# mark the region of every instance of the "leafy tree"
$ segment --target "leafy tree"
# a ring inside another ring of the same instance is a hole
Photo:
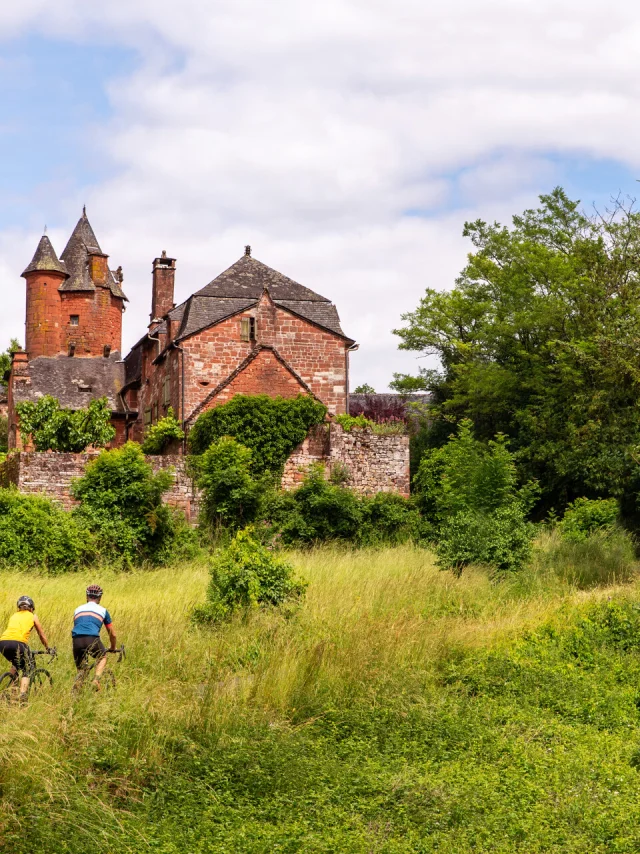
[[[142,446],[142,450],[146,454],[154,455],[161,454],[172,441],[181,440],[185,437],[179,421],[174,416],[173,408],[169,407],[166,416],[160,419],[147,430]]]
[[[71,492],[81,503],[75,514],[95,535],[100,553],[119,559],[126,567],[143,561],[160,564],[179,556],[179,552],[189,553],[192,549],[193,539],[183,520],[162,502],[162,497],[173,481],[170,471],[161,471],[155,474],[145,459],[140,446],[130,441],[121,448],[102,452],[96,459],[88,464],[84,475],[72,484]]]
[[[439,356],[440,369],[421,371],[418,377],[396,375],[395,388],[410,391],[425,389],[433,391],[432,426],[438,444],[444,440],[448,422],[472,418],[478,438],[488,439],[500,432],[509,435],[522,478],[540,481],[547,505],[561,505],[578,496],[630,496],[637,490],[638,470],[634,448],[640,444],[640,213],[618,199],[610,212],[588,216],[559,188],[540,198],[540,207],[514,217],[511,228],[479,221],[465,224],[464,231],[475,247],[452,291],[441,292],[428,288],[417,309],[403,316],[406,325],[397,331],[401,348]]]
[[[211,444],[225,436],[230,436],[252,451],[252,468],[255,475],[270,471],[275,474],[281,471],[290,453],[305,439],[310,427],[323,421],[327,411],[324,405],[308,395],[300,395],[294,399],[274,398],[267,395],[244,396],[236,395],[231,401],[208,411],[199,416],[189,435],[189,449],[194,454],[203,454]]]
[[[20,403],[15,407],[20,421],[20,429],[24,445],[30,438],[36,451],[81,452],[90,446],[103,447],[115,437],[115,430],[110,424],[111,412],[106,397],[92,400],[87,409],[72,410],[61,409],[58,400],[47,394],[35,403],[31,402]]]
[[[376,394],[375,389],[370,385],[365,383],[356,387],[354,391],[355,394]]]
[[[16,338],[11,338],[9,346],[3,353],[0,353],[0,384],[6,392],[8,382],[8,378],[11,367],[13,354],[21,349],[21,346]]]
[[[225,437],[214,443],[200,456],[192,458],[191,466],[196,484],[203,491],[202,514],[209,525],[214,528],[222,526],[235,528],[243,526],[254,519],[257,513],[262,492],[261,483],[252,479],[252,451],[230,437]]]

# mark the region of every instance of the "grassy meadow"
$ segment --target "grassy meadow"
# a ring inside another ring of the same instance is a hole
[[[0,850],[46,854],[128,852],[443,852],[637,852],[640,848],[640,618],[634,607],[640,595],[637,583],[580,591],[545,565],[496,583],[482,570],[467,570],[460,579],[437,569],[426,550],[402,547],[376,551],[319,550],[291,556],[309,586],[302,605],[252,613],[212,630],[190,628],[189,611],[204,599],[208,568],[201,562],[153,572],[49,577],[2,573],[0,588],[0,623],[8,618],[20,593],[34,597],[39,617],[60,654],[52,667],[56,685],[33,699],[28,708],[0,708]],[[100,582],[128,659],[116,667],[120,684],[114,695],[87,693],[72,700],[71,616],[90,580]]]

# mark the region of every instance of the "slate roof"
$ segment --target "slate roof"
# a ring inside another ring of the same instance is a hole
[[[30,272],[41,271],[51,272],[53,271],[68,274],[64,263],[59,260],[48,236],[42,235],[35,253],[30,263],[21,275],[24,276]]]
[[[60,258],[64,262],[69,278],[60,286],[59,290],[66,291],[95,291],[95,286],[91,279],[88,262],[89,254],[103,254],[97,239],[86,215],[86,210],[84,210]],[[108,285],[113,295],[123,299],[127,299],[114,273],[108,270]]]
[[[113,412],[123,412],[123,407],[118,393],[123,388],[125,377],[125,365],[121,362],[119,353],[112,353],[109,358],[89,358],[61,356],[53,357],[38,357],[29,361],[30,381],[14,381],[13,392],[15,402],[36,401],[47,394],[57,398],[63,408],[77,409],[86,407],[92,399],[106,396]]]
[[[275,304],[315,324],[349,340],[342,330],[337,310],[331,301],[289,278],[246,254],[234,264],[186,301],[181,326],[174,340],[180,340],[196,333],[256,304],[266,288]]]

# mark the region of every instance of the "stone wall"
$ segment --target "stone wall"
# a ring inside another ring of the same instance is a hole
[[[88,462],[96,458],[99,452],[89,452],[80,454],[47,452],[20,452],[10,455],[0,467],[0,485],[4,486],[15,485],[22,493],[29,494],[37,493],[46,495],[62,504],[67,509],[71,509],[76,503],[69,492],[72,480],[82,475]],[[187,520],[195,523],[198,514],[199,496],[194,490],[191,480],[186,473],[186,460],[182,455],[148,456],[147,460],[155,471],[169,468],[173,469],[174,483],[164,497],[166,503],[183,511]]]
[[[311,465],[322,462],[327,478],[336,467],[340,467],[346,477],[345,485],[362,494],[372,495],[378,492],[393,492],[408,497],[410,492],[409,449],[409,436],[400,434],[382,435],[359,429],[345,432],[339,424],[333,423],[314,428],[305,440],[292,454],[286,464],[282,481],[283,488],[291,489],[300,483]]]
[[[322,462],[327,478],[336,466],[340,465],[347,476],[345,485],[362,494],[374,494],[380,491],[409,495],[409,437],[404,435],[378,435],[362,430],[344,431],[336,422],[313,428],[305,440],[291,455],[285,466],[282,482],[283,489],[291,489],[300,484],[311,465]],[[51,497],[70,510],[76,503],[70,493],[71,482],[82,475],[88,462],[96,458],[98,451],[79,454],[47,452],[18,452],[10,455],[0,467],[0,485],[5,487],[13,484],[22,492],[28,494],[39,493]],[[178,453],[164,456],[146,456],[155,472],[164,469],[172,469],[174,477],[173,484],[164,497],[166,503],[182,510],[189,522],[196,524],[200,497],[186,471],[186,458]]]

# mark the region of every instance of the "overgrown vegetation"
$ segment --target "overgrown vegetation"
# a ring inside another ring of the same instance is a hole
[[[74,515],[94,535],[98,554],[110,557],[111,561],[121,563],[126,567],[134,567],[143,562],[159,565],[192,553],[195,547],[194,534],[187,526],[182,515],[174,511],[162,502],[162,497],[173,481],[171,473],[165,470],[155,473],[145,460],[139,445],[129,442],[120,449],[105,451],[87,465],[85,474],[72,484],[72,495],[81,502]]]
[[[50,451],[80,453],[89,447],[102,448],[115,438],[115,430],[110,423],[111,411],[106,398],[93,399],[86,409],[73,410],[61,409],[58,399],[46,394],[35,403],[28,401],[17,404],[16,411],[19,417],[20,429],[23,445],[31,441],[36,451]]]
[[[148,428],[142,444],[142,450],[144,454],[155,455],[162,454],[170,444],[184,439],[184,432],[179,421],[175,417],[173,410],[170,406],[166,415]]]
[[[232,400],[200,415],[189,434],[189,448],[191,453],[197,455],[202,454],[215,442],[229,435],[252,451],[252,467],[254,474],[259,475],[266,472],[279,473],[291,452],[303,441],[311,427],[322,422],[326,415],[326,407],[309,395],[300,395],[294,399],[273,398],[266,395],[246,396],[237,394]]]
[[[295,576],[293,567],[290,563],[257,541],[251,528],[238,532],[228,546],[214,554],[211,564],[208,592],[208,601],[194,611],[193,619],[198,624],[214,623],[229,617],[237,610],[254,608],[260,605],[280,605],[289,599],[298,599],[304,592],[306,584]]]

